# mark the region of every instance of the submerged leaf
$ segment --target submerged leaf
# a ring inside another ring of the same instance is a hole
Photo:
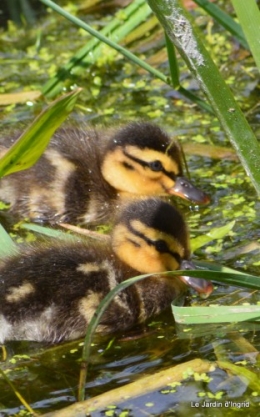
[[[198,249],[208,243],[216,239],[220,239],[224,237],[231,231],[235,224],[235,221],[232,221],[227,224],[221,227],[216,228],[212,229],[211,230],[208,234],[199,236],[195,238],[191,239],[191,246],[192,252],[196,251]]]
[[[226,323],[246,321],[252,320],[256,321],[260,320],[260,305],[234,306],[223,306],[225,305],[217,306],[200,306],[180,307],[172,304],[172,311],[176,322],[182,324],[191,324]]]

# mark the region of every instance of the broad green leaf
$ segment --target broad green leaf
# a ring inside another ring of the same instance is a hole
[[[227,306],[223,305],[217,306],[198,306],[182,307],[172,304],[172,311],[176,322],[182,324],[192,324],[225,323],[237,322],[254,320],[255,321],[260,321],[260,305],[232,306]]]
[[[1,224],[0,225],[0,258],[7,256],[7,255],[11,255],[17,252],[17,246],[14,242]]]
[[[210,232],[205,235],[201,235],[195,238],[191,239],[191,248],[192,252],[196,251],[199,248],[212,241],[216,239],[220,239],[226,236],[232,229],[234,227],[235,221],[232,221],[227,224],[221,227],[215,228],[213,228]]]
[[[232,3],[247,40],[251,51],[259,71],[260,71],[260,44],[259,39],[260,17],[260,13],[259,6],[255,0],[249,0],[245,1],[237,0],[232,0]]]
[[[19,171],[24,170],[32,166],[37,161],[44,151],[48,144],[50,139],[55,131],[66,118],[73,108],[81,89],[78,89],[60,98],[47,107],[35,120],[16,142],[5,154],[0,161],[0,177]]]

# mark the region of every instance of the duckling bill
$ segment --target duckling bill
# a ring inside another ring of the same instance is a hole
[[[15,173],[1,179],[0,184],[0,199],[11,204],[10,211],[36,221],[51,222],[65,222],[81,224],[99,223],[113,218],[115,209],[120,201],[131,196],[158,196],[177,195],[198,204],[204,204],[209,201],[208,196],[189,182],[183,175],[180,151],[177,143],[171,140],[167,134],[157,126],[152,123],[139,123],[131,123],[117,130],[111,129],[101,131],[93,129],[85,130],[74,128],[60,129],[53,137],[48,148],[36,164],[28,170]],[[1,149],[2,155],[10,145],[10,140],[5,140]]]
[[[43,341],[55,343],[64,340],[71,340],[84,336],[89,322],[100,302],[109,291],[122,281],[143,273],[154,273],[154,275],[129,287],[118,294],[110,304],[102,317],[98,330],[102,332],[111,332],[128,329],[159,313],[169,307],[173,299],[187,289],[186,285],[176,277],[160,275],[162,271],[179,269],[190,256],[188,232],[182,215],[171,205],[156,198],[148,198],[135,201],[125,206],[115,223],[110,243],[98,243],[91,241],[56,242],[50,241],[35,247],[26,245],[16,255],[2,261],[0,268],[0,343],[10,340],[28,340]],[[197,279],[195,284],[208,294],[212,291],[212,285],[202,280]],[[193,285],[190,278],[189,284]]]

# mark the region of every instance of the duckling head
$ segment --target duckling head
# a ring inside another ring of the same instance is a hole
[[[203,192],[197,188],[183,176],[180,149],[178,144],[170,139],[159,127],[151,123],[133,122],[122,128],[114,135],[105,152],[103,163],[101,168],[102,174],[106,181],[120,193],[128,193],[146,196],[153,195],[177,195],[198,204],[204,204],[209,202],[208,196]]]
[[[113,250],[120,259],[140,273],[157,273],[181,269],[188,269],[190,255],[189,236],[186,224],[182,216],[178,210],[171,205],[157,198],[142,198],[131,203],[125,206],[118,218],[113,230],[112,239]],[[213,288],[211,282],[201,279],[186,276],[181,278],[186,284],[192,287],[202,295],[207,296],[212,292]]]

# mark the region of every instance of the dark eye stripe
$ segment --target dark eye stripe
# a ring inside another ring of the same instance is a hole
[[[153,164],[155,162],[159,162],[161,161],[156,161],[148,162],[144,161],[129,154],[124,150],[123,152],[126,157],[127,155],[127,157],[135,162],[139,163],[140,165],[144,167],[148,167],[154,171],[161,172],[162,172],[169,177],[174,180],[178,174],[173,173],[175,172],[170,172],[164,169],[163,165],[162,165],[160,170],[154,169],[152,168],[151,164]]]
[[[123,166],[126,168],[130,170],[134,170],[134,167],[130,164],[126,162],[123,162]]]
[[[128,227],[131,232],[142,239],[149,245],[155,247],[156,250],[160,253],[166,253],[170,254],[180,265],[182,259],[179,253],[170,250],[166,242],[162,240],[156,240],[154,241],[150,239],[142,233],[134,229],[131,225],[132,224],[128,224]],[[136,242],[135,242],[129,238],[128,240],[134,244],[136,246],[137,246]]]

